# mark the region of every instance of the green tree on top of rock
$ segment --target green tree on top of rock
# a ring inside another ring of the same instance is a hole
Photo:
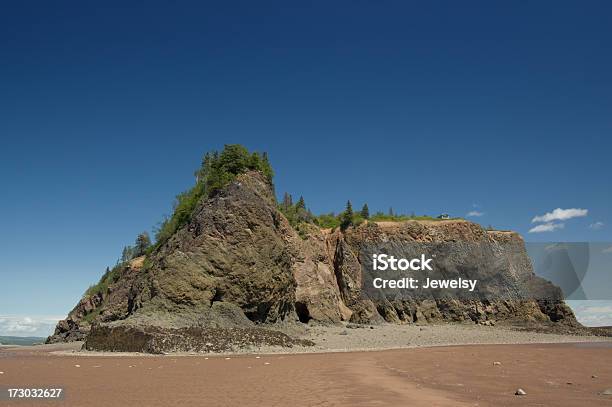
[[[216,151],[208,153],[203,157],[201,168],[196,173],[196,185],[189,190],[178,195],[175,202],[173,214],[162,222],[156,232],[156,245],[164,242],[182,226],[190,221],[192,213],[200,199],[211,196],[232,182],[238,175],[251,170],[260,171],[271,184],[273,172],[266,153],[260,154],[256,152],[250,153],[244,146],[237,144],[224,145],[224,149],[220,153]]]
[[[204,157],[201,169],[197,173],[197,177],[198,183],[202,183],[204,187],[204,192],[209,196],[218,190],[224,187],[234,180],[237,175],[244,173],[250,170],[257,170],[263,173],[270,182],[272,181],[273,173],[266,154],[260,155],[258,152],[250,153],[243,145],[233,144],[231,145],[226,145],[221,153],[215,152],[211,153],[207,153]]]
[[[134,249],[133,247],[128,245],[123,248],[121,257],[120,258],[117,263],[124,263],[130,261],[133,257],[134,259]]]
[[[278,205],[278,209],[283,213],[291,225],[295,229],[300,233],[300,224],[305,223],[313,223],[314,217],[311,211],[307,209],[304,198],[301,196],[296,204],[293,204],[293,200],[291,195],[285,192],[282,202]]]
[[[281,208],[283,212],[285,212],[289,210],[293,205],[293,199],[291,195],[289,193],[285,192],[281,205]]]
[[[133,257],[138,257],[144,255],[149,247],[151,246],[151,240],[148,233],[146,231],[139,234],[136,239],[135,244],[134,250]]]
[[[362,208],[360,212],[362,218],[365,219],[369,219],[370,214],[369,213],[369,209],[367,203],[365,203]]]
[[[353,225],[353,211],[351,201],[350,203],[350,199],[347,203],[345,211],[342,213],[341,218],[341,222],[340,226],[342,230],[346,230],[349,226]]]
[[[296,208],[299,209],[306,209],[305,201],[304,200],[303,196],[300,196],[300,197],[296,205]]]
[[[128,245],[123,248],[121,257],[118,261],[118,263],[125,263],[137,257],[144,256],[151,245],[151,240],[148,233],[146,231],[139,234],[136,239],[134,246]]]

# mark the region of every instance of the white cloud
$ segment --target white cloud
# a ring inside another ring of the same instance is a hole
[[[589,210],[585,209],[576,208],[564,209],[558,208],[550,212],[540,216],[537,216],[532,219],[532,223],[543,222],[551,222],[559,220],[566,220],[577,217],[582,217],[587,216]]]
[[[467,213],[466,217],[480,217],[484,215],[484,213],[482,212],[476,211],[478,210],[474,210]]]
[[[553,231],[564,228],[564,224],[562,223],[556,223],[548,222],[550,223],[541,224],[536,226],[529,230],[529,233],[554,232]]]
[[[598,221],[589,225],[589,228],[595,230],[599,230],[599,229],[603,228],[604,224],[603,222]]]
[[[64,317],[50,316],[26,316],[0,315],[0,335],[9,336],[35,336],[44,337],[50,335],[53,331],[58,321]]]
[[[603,253],[607,254],[612,253],[612,246],[611,246],[607,248],[602,250],[602,254]]]
[[[579,301],[566,301],[574,311],[575,314],[578,321],[587,326],[612,326],[612,301],[606,300],[607,301],[581,300]]]

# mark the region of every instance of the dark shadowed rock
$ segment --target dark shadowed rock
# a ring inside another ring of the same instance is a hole
[[[137,326],[117,324],[102,325],[94,324],[85,342],[85,349],[116,352],[142,352],[158,354],[172,352],[206,353],[211,352],[227,352],[251,346],[271,346],[292,347],[296,345],[305,346],[313,346],[312,342],[304,340],[296,340],[283,333],[273,330],[259,327],[243,328],[207,328],[195,327],[172,329],[153,325],[145,326]]]

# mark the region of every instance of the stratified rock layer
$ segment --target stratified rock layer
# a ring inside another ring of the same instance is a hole
[[[498,322],[529,323],[561,322],[577,326],[573,313],[563,302],[561,291],[549,282],[535,276],[522,239],[516,232],[486,231],[476,224],[460,220],[443,221],[424,221],[371,223],[342,232],[336,231],[329,236],[336,249],[334,260],[336,276],[343,301],[353,311],[350,320],[357,323],[372,323],[382,320],[395,323],[427,323],[445,321],[471,321],[488,324]],[[361,265],[373,251],[373,247],[400,252],[408,248],[419,249],[412,256],[424,249],[445,246],[445,256],[454,261],[436,264],[436,272],[449,278],[459,275],[455,265],[460,264],[464,274],[469,272],[484,283],[486,297],[470,299],[460,298],[410,296],[405,294],[388,297],[381,295],[369,297],[362,290],[363,278],[371,278]]]

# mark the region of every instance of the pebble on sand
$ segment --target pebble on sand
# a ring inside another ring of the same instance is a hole
[[[79,364],[75,364],[74,367],[79,368],[80,368],[80,365]]]
[[[608,388],[610,389],[606,389],[599,394],[608,396],[612,395],[612,388]]]
[[[516,395],[520,396],[528,394],[522,389],[520,388],[516,390],[515,395]]]
[[[269,362],[265,362],[264,365],[270,365],[270,363]]]
[[[3,375],[5,373],[2,371],[0,371],[0,375]]]
[[[497,361],[494,361],[493,364],[495,366],[501,365],[501,362]]]

